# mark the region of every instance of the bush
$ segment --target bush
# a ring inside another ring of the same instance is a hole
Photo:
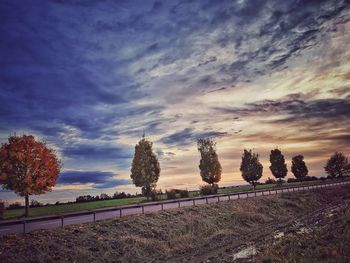
[[[265,182],[265,184],[276,184],[276,180],[275,179],[271,179],[269,176],[268,178]]]
[[[302,180],[305,181],[314,181],[318,180],[318,178],[314,176],[307,176]]]
[[[108,200],[112,198],[107,194],[103,193],[101,193],[99,197],[99,200]]]
[[[212,185],[214,186],[210,185],[206,185],[200,186],[200,194],[203,195],[208,195],[217,194],[218,192],[218,185],[216,184]]]
[[[3,219],[3,215],[5,210],[5,206],[4,202],[0,201],[0,219]]]
[[[17,209],[25,207],[23,206],[22,205],[22,204],[18,202],[17,202],[10,204],[8,208],[9,209]]]
[[[287,181],[287,183],[291,183],[304,181],[302,179],[298,178],[288,178]]]
[[[124,192],[118,193],[120,192],[115,192],[113,195],[113,199],[120,199],[127,198],[127,194]]]
[[[32,199],[30,205],[30,207],[42,207],[43,205],[43,204],[36,200]]]
[[[189,196],[189,191],[187,190],[181,190],[180,193],[180,197],[183,198],[188,198]]]
[[[167,191],[169,190],[166,191],[167,199],[176,199],[177,198],[176,193],[177,193],[175,189],[170,189],[172,190]]]
[[[156,190],[152,190],[150,193],[151,200],[154,201],[158,201],[159,199],[159,195],[157,191]]]

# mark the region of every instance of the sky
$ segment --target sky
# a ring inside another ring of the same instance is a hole
[[[135,146],[145,132],[159,158],[161,169],[157,189],[197,189],[202,183],[199,172],[199,155],[196,144],[196,139],[210,137],[216,141],[218,154],[223,170],[220,186],[244,184],[239,169],[244,148],[257,152],[264,167],[262,181],[271,176],[269,168],[269,156],[271,149],[278,147],[285,156],[288,168],[288,177],[293,177],[290,168],[293,155],[303,154],[311,176],[324,176],[323,166],[330,155],[337,151],[350,154],[350,1],[292,0],[242,0],[232,1],[196,0],[134,1],[88,0],[1,0],[0,5],[0,142],[5,143],[9,135],[32,134],[56,150],[63,165],[57,184],[50,193],[32,198],[45,202],[75,200],[78,195],[121,192],[140,193],[140,189],[133,186],[129,175]],[[17,200],[16,194],[2,190],[0,198],[9,202]]]

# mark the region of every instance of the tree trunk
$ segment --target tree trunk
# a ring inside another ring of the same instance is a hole
[[[25,199],[25,217],[28,217],[29,215],[29,196],[30,195],[26,194]]]

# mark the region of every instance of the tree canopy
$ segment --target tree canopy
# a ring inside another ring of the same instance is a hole
[[[153,196],[154,190],[158,181],[160,174],[161,169],[157,157],[154,152],[152,148],[153,144],[143,136],[142,138],[135,147],[135,151],[131,169],[131,174],[130,176],[134,184],[138,187],[142,187],[142,192],[147,198]]]
[[[325,168],[324,166],[325,171],[329,176],[334,177],[341,177],[345,176],[350,175],[350,164],[348,158],[341,152],[335,152],[330,158],[327,162]]]
[[[279,181],[287,175],[288,169],[287,171],[287,166],[285,163],[285,159],[282,153],[279,149],[273,149],[275,150],[271,150],[270,159],[270,163],[271,163],[270,167],[269,167],[272,173],[275,178],[280,179]]]
[[[253,186],[255,190],[256,183],[262,176],[263,171],[263,167],[259,160],[259,155],[255,153],[253,153],[251,149],[249,151],[245,149],[243,154],[242,156],[242,160],[240,168],[240,170],[242,174],[243,179]]]
[[[220,163],[218,159],[218,156],[216,152],[216,143],[211,139],[200,139],[197,141],[198,151],[200,152],[201,156],[199,167],[201,176],[203,181],[214,186],[214,184],[219,182],[221,180],[221,176],[222,168]]]
[[[292,163],[291,170],[295,177],[299,179],[305,178],[308,174],[308,169],[304,160],[304,156],[302,155],[297,155],[292,158]]]
[[[26,207],[26,216],[28,215],[29,199],[29,195],[38,194],[42,194],[48,191],[55,185],[60,171],[60,162],[57,158],[55,151],[51,149],[43,142],[35,140],[34,136],[30,135],[24,135],[22,136],[10,136],[7,143],[3,144],[0,149],[0,183],[4,189],[8,189],[13,191],[19,195],[25,197]]]

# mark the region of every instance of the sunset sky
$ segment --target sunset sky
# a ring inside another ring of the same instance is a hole
[[[270,0],[204,1],[172,0],[164,1],[24,0],[1,0],[0,5],[0,142],[4,143],[11,134],[33,134],[56,149],[63,164],[62,172],[52,192],[34,199],[46,202],[74,200],[77,195],[87,194],[114,193],[115,191],[140,192],[130,181],[130,167],[135,146],[145,129],[146,137],[152,141],[161,165],[161,172],[158,189],[175,188],[196,189],[202,184],[198,169],[199,157],[195,141],[203,136],[216,139],[219,158],[223,168],[221,186],[243,184],[239,167],[244,147],[259,153],[264,169],[262,181],[271,176],[269,169],[269,152],[277,146],[286,157],[289,178],[293,176],[290,170],[291,156],[303,154],[311,176],[324,176],[323,167],[328,157],[337,150],[350,155],[350,1]],[[0,198],[12,202],[17,198],[12,192],[0,191]]]

